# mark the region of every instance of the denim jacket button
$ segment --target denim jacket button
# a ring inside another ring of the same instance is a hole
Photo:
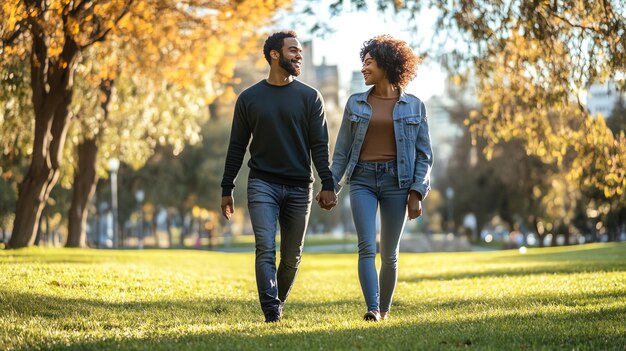
[[[400,163],[403,164],[404,164],[404,160],[400,160]]]

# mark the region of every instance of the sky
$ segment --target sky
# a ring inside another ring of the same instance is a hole
[[[347,90],[353,71],[360,71],[361,67],[359,52],[365,41],[377,35],[388,34],[394,37],[411,43],[418,42],[428,42],[429,38],[433,36],[432,28],[436,15],[433,11],[427,11],[419,17],[420,28],[418,33],[406,31],[402,27],[408,22],[398,15],[390,14],[382,14],[370,9],[366,12],[345,12],[339,16],[331,18],[327,7],[331,1],[325,0],[320,2],[315,12],[315,18],[307,18],[303,15],[287,15],[286,21],[297,33],[301,41],[313,40],[314,65],[320,65],[324,58],[329,65],[338,65],[341,88]],[[428,100],[431,96],[442,94],[444,89],[445,74],[436,62],[426,59],[419,68],[417,76],[407,88],[408,92],[412,93],[424,100]],[[335,31],[322,38],[311,34],[310,30],[315,20],[321,20]],[[419,54],[425,46],[418,45],[413,49]],[[296,14],[298,8],[296,3]]]

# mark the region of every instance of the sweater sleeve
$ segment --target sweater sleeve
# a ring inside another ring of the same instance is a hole
[[[231,196],[233,188],[235,187],[234,183],[242,164],[243,160],[251,135],[251,128],[246,117],[246,111],[245,104],[241,96],[237,100],[235,107],[230,139],[229,145],[225,162],[223,177],[221,182],[222,192],[222,196]]]
[[[312,158],[314,164],[322,183],[322,190],[334,190],[334,183],[331,171],[329,165],[329,138],[323,98],[318,91],[317,95],[311,109],[310,114],[309,139]]]

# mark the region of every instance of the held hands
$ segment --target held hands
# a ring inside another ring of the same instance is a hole
[[[223,196],[221,202],[221,207],[223,216],[228,220],[230,220],[235,211],[234,208],[234,200],[232,196]]]
[[[330,190],[323,190],[319,192],[318,193],[315,198],[321,208],[326,210],[330,210],[337,205],[337,196],[334,191]]]
[[[414,191],[410,191],[407,203],[408,212],[408,216],[409,220],[415,219],[422,215],[421,195],[418,192]]]

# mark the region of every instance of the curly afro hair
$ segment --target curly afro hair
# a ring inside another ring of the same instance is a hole
[[[365,42],[363,47],[360,52],[361,62],[368,53],[375,60],[378,66],[386,72],[388,80],[391,84],[400,88],[405,88],[412,79],[416,76],[418,63],[421,63],[421,59],[414,53],[407,43],[401,40],[395,39],[388,35],[381,35],[373,38]]]
[[[297,38],[297,34],[293,31],[280,31],[282,32],[277,32],[269,36],[266,40],[264,44],[263,52],[266,59],[269,64],[271,64],[271,59],[270,54],[271,50],[275,50],[281,53],[281,50],[284,44],[284,38]]]

